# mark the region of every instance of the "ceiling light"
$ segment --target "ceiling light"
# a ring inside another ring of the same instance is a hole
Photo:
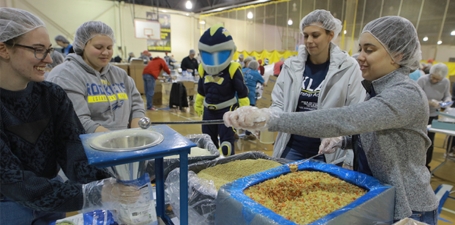
[[[439,45],[443,44],[442,43],[442,41],[440,40],[436,43]]]
[[[346,34],[347,32],[347,30],[344,30],[343,33]]]
[[[455,30],[451,31],[450,35],[453,36],[455,36]]]
[[[288,24],[290,27],[293,23],[292,19],[289,19],[287,23],[288,23]]]
[[[249,19],[253,19],[253,13],[251,11],[247,13],[247,18]]]
[[[203,25],[207,23],[206,22],[205,20],[200,20],[199,23]]]
[[[167,10],[159,10],[162,12],[167,12]]]
[[[187,16],[189,16],[189,13],[184,14]]]
[[[423,39],[424,42],[428,41],[428,37],[426,35]]]
[[[188,0],[185,5],[186,9],[192,9],[193,6],[191,1]]]

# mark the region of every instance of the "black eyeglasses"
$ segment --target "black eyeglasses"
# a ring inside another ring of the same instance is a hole
[[[54,50],[54,48],[44,49],[46,48],[41,47],[37,47],[27,46],[19,44],[15,44],[12,46],[17,46],[34,50],[34,55],[36,59],[40,60],[44,60],[46,58],[47,54],[52,54]]]

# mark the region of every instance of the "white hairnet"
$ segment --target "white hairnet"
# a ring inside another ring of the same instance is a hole
[[[20,36],[33,30],[39,27],[45,27],[43,21],[36,16],[27,11],[21,9],[5,7],[0,7],[0,42],[4,42]]]
[[[445,78],[446,77],[448,73],[448,69],[447,65],[446,65],[442,63],[438,63],[434,65],[430,68],[430,74],[437,75],[443,78]]]
[[[303,33],[303,29],[307,26],[314,25],[314,26],[318,26],[326,30],[332,31],[334,32],[334,36],[332,40],[333,41],[336,39],[342,28],[341,20],[334,18],[330,12],[330,11],[319,9],[313,11],[307,15],[301,20],[300,25],[301,32]]]
[[[252,61],[248,63],[248,68],[250,68],[254,70],[258,70],[259,66],[259,64],[256,60],[252,60]]]
[[[374,20],[368,23],[364,28],[362,32],[363,33],[367,32],[371,34],[382,44],[394,61],[402,67],[407,68],[412,71],[419,68],[419,62],[421,59],[421,51],[417,33],[412,23],[408,20],[402,17],[396,16],[386,16]]]
[[[74,41],[73,46],[74,51],[78,54],[82,54],[86,44],[90,40],[94,37],[100,35],[104,35],[110,37],[115,44],[114,31],[107,25],[104,23],[100,21],[88,21],[90,22],[86,22],[79,27],[76,32]]]

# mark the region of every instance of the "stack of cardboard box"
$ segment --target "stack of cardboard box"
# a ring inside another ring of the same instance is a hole
[[[272,103],[271,93],[272,93],[274,86],[276,82],[277,77],[274,76],[270,76],[266,85],[264,85],[263,90],[262,97],[256,101],[256,107],[261,108],[269,108]]]
[[[129,68],[129,74],[133,79],[135,83],[136,87],[141,94],[144,94],[144,84],[142,76],[143,70],[145,67],[146,66],[141,59],[132,59]]]

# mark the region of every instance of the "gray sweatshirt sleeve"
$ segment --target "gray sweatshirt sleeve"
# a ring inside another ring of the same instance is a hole
[[[129,94],[131,98],[131,105],[132,109],[131,110],[130,121],[135,118],[141,118],[145,116],[145,113],[144,104],[141,96],[135,85],[135,83],[133,79],[131,77],[127,76],[127,82],[130,87],[130,94]]]
[[[285,112],[277,113],[269,121],[268,126],[270,131],[279,131],[302,135],[317,138],[342,136],[402,127],[407,124],[412,123],[416,115],[423,112],[415,109],[423,108],[424,104],[420,91],[415,86],[409,85],[395,85],[395,87],[390,87],[385,91],[370,100],[356,104],[339,108],[333,108],[307,112],[283,113]],[[420,99],[415,97],[420,95]]]
[[[85,97],[87,94],[87,90],[83,82],[80,77],[76,76],[72,73],[65,69],[61,67],[55,67],[50,73],[48,77],[48,81],[52,82],[60,86],[64,89],[72,103],[73,103],[74,109],[80,121],[87,133],[94,133],[96,129],[100,124],[95,122],[91,118],[91,113],[89,109],[87,101]]]
[[[445,77],[442,81],[444,82],[445,86],[445,90],[443,100],[444,102],[451,101],[452,97],[450,91],[450,81],[446,78]]]

